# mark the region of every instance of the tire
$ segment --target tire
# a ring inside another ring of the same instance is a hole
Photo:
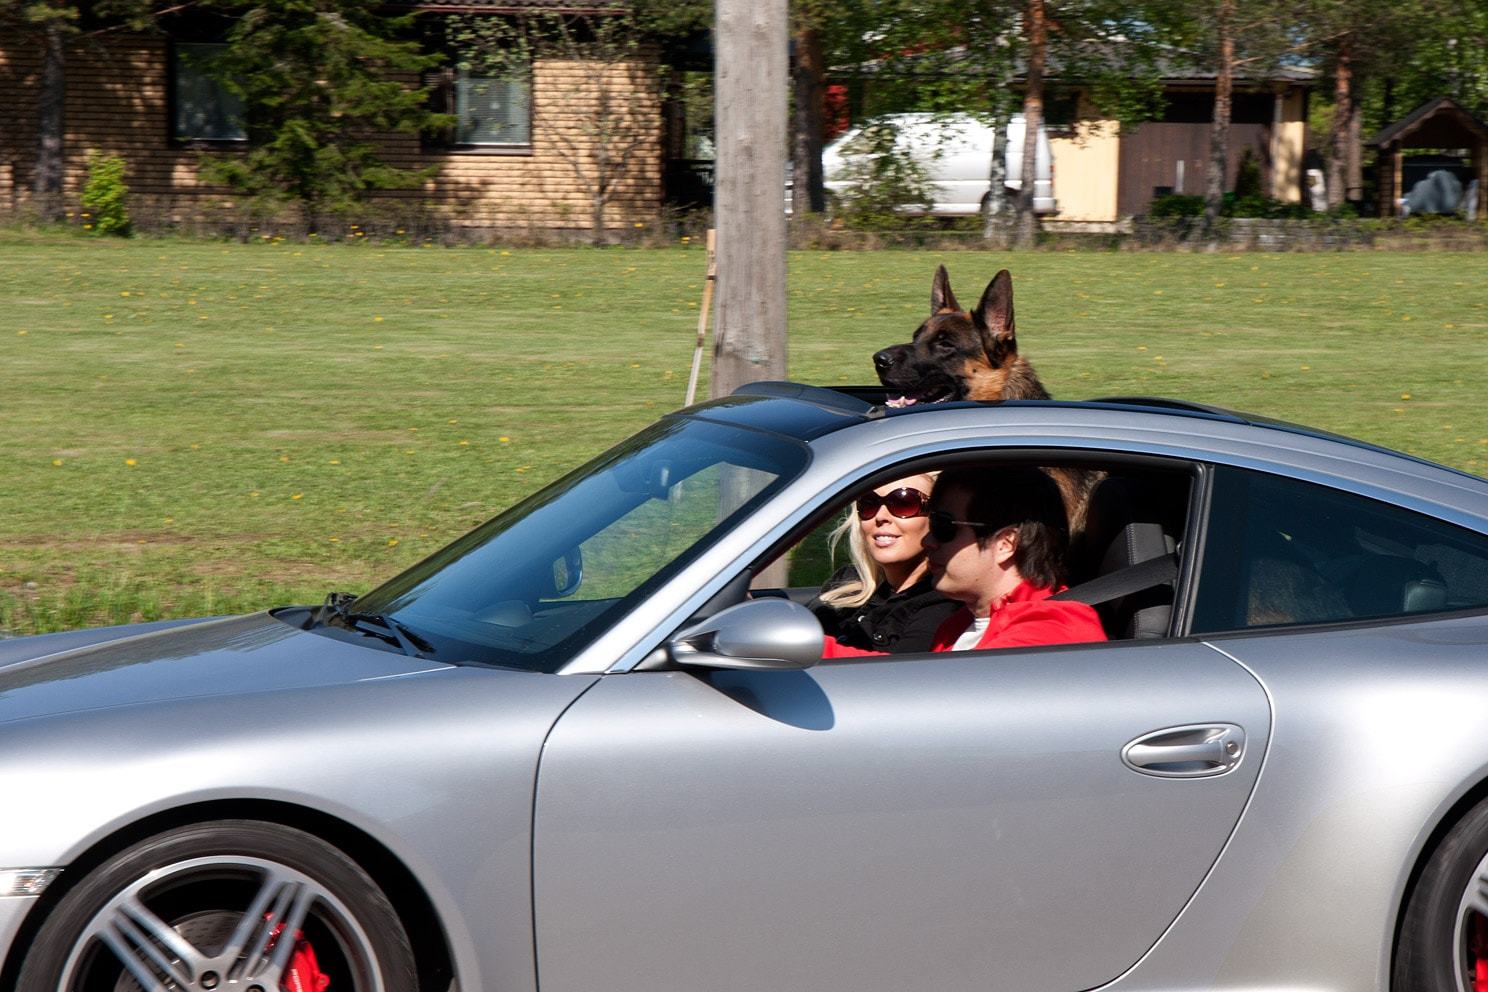
[[[253,821],[225,821],[177,828],[137,843],[104,862],[68,890],[41,926],[20,971],[16,992],[137,992],[152,987],[209,992],[301,992],[411,992],[419,987],[411,947],[394,909],[371,878],[343,853],[315,836],[290,828]]]
[[[1393,967],[1391,992],[1488,992],[1488,800],[1472,808],[1448,832],[1427,863],[1410,898],[1402,924]]]

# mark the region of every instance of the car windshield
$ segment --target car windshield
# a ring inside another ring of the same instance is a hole
[[[776,435],[699,420],[673,418],[662,421],[559,480],[354,602],[356,612],[391,617],[429,645],[438,660],[479,663],[554,672],[603,631],[763,500],[799,474],[809,458],[804,444]]]

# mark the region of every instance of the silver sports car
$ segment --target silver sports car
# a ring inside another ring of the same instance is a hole
[[[28,992],[445,992],[944,992],[1488,990],[1488,481],[1353,441],[1195,405],[1145,399],[885,407],[882,393],[770,383],[669,416],[371,592],[253,615],[54,634],[0,642],[0,987]],[[803,603],[833,569],[822,539],[857,493],[908,474],[970,463],[1015,463],[1098,472],[1071,595],[1096,605],[1111,641],[1070,646],[887,656],[820,663],[822,630]]]

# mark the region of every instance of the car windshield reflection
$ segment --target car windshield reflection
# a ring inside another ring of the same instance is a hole
[[[553,672],[664,580],[703,551],[736,520],[798,475],[808,461],[805,446],[786,438],[705,421],[675,418],[660,422],[541,491],[356,601],[355,611],[391,617],[432,644],[434,658]]]

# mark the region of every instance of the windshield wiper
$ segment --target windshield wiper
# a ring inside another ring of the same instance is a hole
[[[342,626],[383,639],[398,646],[409,657],[432,656],[435,650],[432,644],[401,622],[389,616],[375,613],[354,611],[349,608],[357,597],[348,593],[333,592],[328,595],[317,617],[317,622],[327,624],[339,621]]]

